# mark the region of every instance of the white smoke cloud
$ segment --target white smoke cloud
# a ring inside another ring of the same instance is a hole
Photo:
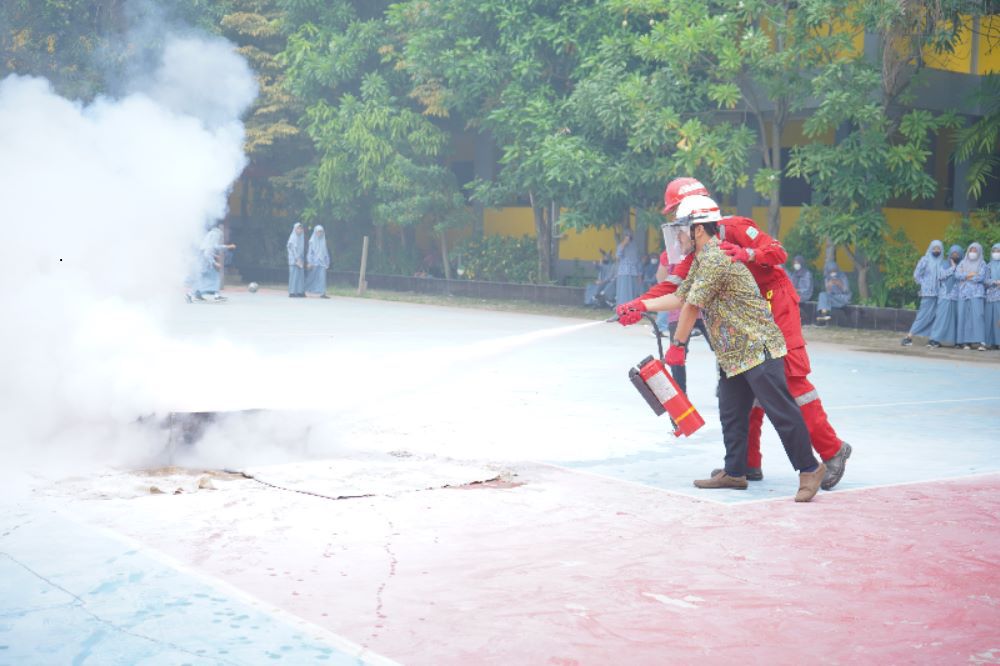
[[[0,264],[6,278],[0,290],[0,434],[0,456],[15,466],[18,460],[51,458],[78,451],[95,451],[110,457],[120,448],[142,456],[144,435],[133,433],[135,417],[156,405],[141,368],[163,363],[162,356],[173,344],[159,333],[162,314],[168,301],[178,299],[192,260],[192,247],[200,240],[208,223],[225,216],[228,190],[244,167],[242,114],[257,94],[252,71],[227,42],[218,38],[167,37],[159,67],[137,81],[130,93],[119,99],[99,98],[88,105],[62,98],[42,79],[11,75],[0,82]]]

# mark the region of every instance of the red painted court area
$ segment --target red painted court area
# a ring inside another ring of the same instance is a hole
[[[231,493],[212,495],[221,505],[202,533],[186,533],[184,504],[156,517],[158,530],[112,526],[263,600],[398,662],[409,664],[464,664],[887,663],[1000,663],[1000,473],[939,482],[821,493],[812,504],[796,504],[789,498],[733,504],[712,501],[712,490],[702,500],[617,480],[541,465],[524,465],[511,484],[473,486],[337,502],[251,485],[241,490],[247,512],[259,501],[275,513],[240,522],[222,510]],[[190,510],[216,512],[204,498]]]

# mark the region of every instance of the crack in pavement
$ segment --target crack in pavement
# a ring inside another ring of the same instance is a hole
[[[35,570],[8,553],[0,551],[0,555],[5,557],[41,581],[71,597],[73,601],[63,605],[77,607],[96,621],[116,632],[151,642],[156,645],[166,647],[197,658],[207,658],[207,655],[193,651],[171,642],[159,639],[127,629],[104,618],[87,608],[87,603],[83,598]],[[234,666],[240,666],[239,662],[234,662],[214,656],[216,661]]]

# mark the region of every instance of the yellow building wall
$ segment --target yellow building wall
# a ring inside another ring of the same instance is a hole
[[[803,132],[804,120],[789,120],[783,128],[780,140],[780,144],[782,148],[789,148],[810,143],[820,143],[828,145],[832,145],[834,141],[834,131],[831,130],[815,137],[809,137]],[[773,124],[767,122],[765,125],[766,143],[770,146],[770,137],[772,136]]]
[[[946,227],[961,218],[958,212],[896,208],[885,208],[884,212],[891,230],[902,228],[912,243],[923,253],[932,239],[942,240]],[[600,249],[613,252],[616,246],[613,228],[608,227],[600,229],[590,228],[580,231],[568,230],[560,241],[559,259],[593,261],[601,259]],[[531,207],[507,207],[500,209],[485,209],[484,231],[487,235],[524,236],[535,237]],[[781,229],[779,239],[784,240],[797,222],[801,211],[801,207],[782,207],[780,211]],[[658,229],[648,228],[647,233],[647,252],[658,252],[662,250],[662,240]],[[753,207],[752,218],[763,229],[767,229],[767,207]],[[852,262],[845,252],[838,252],[837,261],[845,271],[853,270]],[[726,210],[726,214],[735,214],[733,210]]]
[[[851,34],[851,45],[850,50],[837,54],[842,58],[852,58],[863,54],[864,50],[864,31],[858,27],[856,23],[850,20],[844,19],[836,19],[831,22],[832,29],[834,34],[847,32]],[[853,9],[846,9],[848,15],[853,14]],[[822,28],[813,32],[822,32],[825,28]]]
[[[567,230],[559,242],[559,258],[567,260],[582,260],[593,261],[601,259],[600,249],[613,253],[616,249],[616,243],[613,229],[609,227],[602,228],[588,228],[581,231]]]
[[[528,235],[535,236],[533,211],[530,207],[511,206],[502,208],[484,208],[484,234],[517,237]]]
[[[980,75],[1000,72],[1000,51],[993,36],[1000,30],[1000,15],[986,15],[979,19],[976,70],[972,72],[972,55],[974,22],[971,16],[963,16],[958,39],[953,53],[937,53],[929,48],[924,51],[923,56],[927,65],[932,68],[960,73],[973,73]]]
[[[893,231],[902,228],[910,240],[922,254],[933,240],[943,240],[945,229],[961,217],[958,212],[894,208],[883,208],[889,227]],[[801,207],[782,207],[780,211],[781,231],[778,239],[783,240],[794,227],[798,220],[801,211]],[[753,207],[752,218],[764,230],[767,226],[767,207]],[[844,271],[853,271],[853,264],[845,252],[837,252],[837,262]],[[816,268],[821,268],[818,261]]]
[[[781,207],[779,211],[779,216],[781,228],[779,236],[779,240],[783,240],[788,233],[795,225],[798,220],[801,209],[800,207]],[[762,230],[767,230],[768,211],[768,207],[752,207],[751,217]]]
[[[600,249],[613,253],[617,246],[613,227],[589,228],[580,231],[566,230],[559,242],[559,259],[595,261],[601,258]],[[533,211],[530,207],[511,206],[502,208],[484,208],[484,234],[514,237],[535,236]],[[649,252],[658,252],[663,248],[659,229],[647,228],[647,247]]]
[[[996,39],[989,36],[1000,34],[1000,15],[991,15],[980,18],[980,36],[979,41],[977,74],[982,75],[990,73],[1000,73],[1000,47],[995,43]]]
[[[954,52],[950,53],[945,52],[937,53],[931,48],[925,48],[922,55],[928,67],[943,70],[967,74],[971,72],[971,58],[973,37],[972,30],[972,17],[964,16],[961,20],[962,24],[959,30]]]
[[[926,250],[932,240],[943,240],[945,229],[951,224],[959,220],[962,215],[953,211],[939,211],[892,208],[885,208],[884,212],[889,225],[893,231],[902,227],[908,237],[922,253]]]

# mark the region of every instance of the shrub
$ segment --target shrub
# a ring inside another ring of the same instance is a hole
[[[913,278],[913,271],[923,252],[914,245],[902,229],[898,229],[887,237],[882,249],[880,267],[870,288],[873,304],[879,306],[915,308],[918,297],[918,287]]]
[[[804,267],[812,273],[814,289],[813,299],[817,298],[818,293],[823,290],[823,270],[816,270],[816,263],[822,252],[824,240],[816,229],[815,224],[810,223],[808,219],[803,216],[792,230],[787,233],[782,243],[788,255],[788,259],[785,263],[786,268],[791,271],[794,257],[802,256],[805,262]]]
[[[481,239],[471,239],[456,247],[451,253],[452,261],[461,272],[460,277],[465,279],[504,282],[515,282],[528,283],[537,281],[538,256],[535,240],[528,236],[517,238],[495,235],[485,236]]]
[[[1000,206],[994,205],[974,211],[947,227],[943,241],[946,249],[953,244],[961,246],[964,250],[973,242],[978,242],[983,245],[984,251],[988,253],[993,244],[1000,242]]]
[[[788,254],[789,260],[788,265],[795,256],[802,256],[808,265],[814,266],[822,251],[824,240],[817,230],[815,225],[804,219],[800,219],[798,224],[789,232],[782,243]]]

